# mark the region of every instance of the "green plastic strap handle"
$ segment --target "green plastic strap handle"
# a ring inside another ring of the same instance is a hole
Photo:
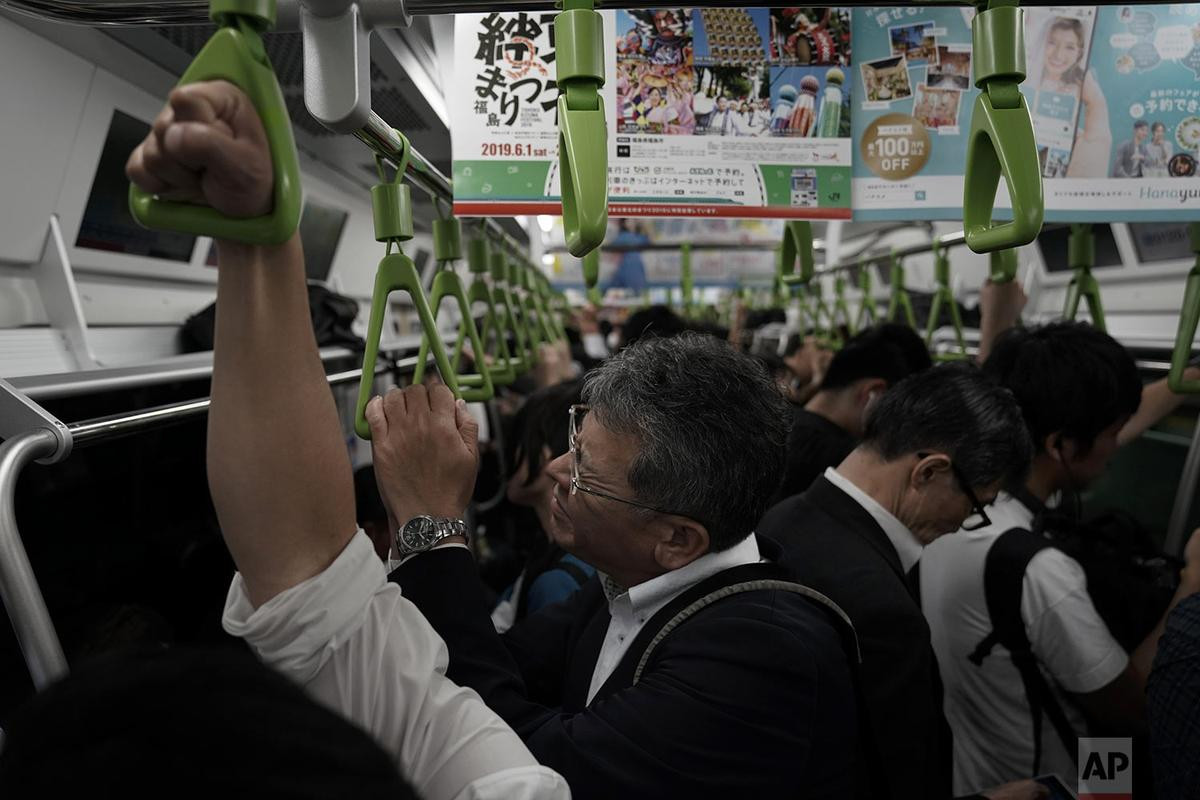
[[[354,423],[356,433],[364,440],[371,440],[370,426],[365,418],[365,408],[372,395],[380,339],[388,297],[392,291],[403,290],[408,292],[416,309],[423,331],[427,334],[432,330],[436,335],[436,323],[417,270],[412,260],[402,252],[384,256],[379,265],[374,286],[367,338]],[[446,385],[459,398],[460,392],[453,369],[438,338],[435,334],[429,340],[438,369]]]
[[[1016,249],[1004,249],[991,252],[989,256],[990,263],[989,276],[990,281],[997,284],[1009,283],[1015,280],[1018,270],[1018,258]]]
[[[497,321],[500,329],[506,336],[511,333],[513,337],[515,349],[512,354],[512,363],[518,375],[523,374],[533,367],[534,354],[527,341],[526,332],[515,310],[519,307],[507,281],[507,258],[503,252],[497,251],[491,254],[491,272],[493,279],[493,300],[497,310]]]
[[[886,318],[887,322],[895,322],[900,312],[904,313],[906,323],[915,330],[917,328],[910,297],[904,285],[905,277],[905,271],[899,255],[893,254],[890,275],[890,295]]]
[[[267,214],[250,218],[230,218],[207,206],[163,200],[130,183],[128,198],[131,214],[138,223],[149,229],[172,231],[258,245],[274,245],[287,241],[297,229],[302,207],[302,193],[297,155],[290,120],[279,85],[261,39],[261,32],[273,26],[275,19],[275,0],[212,0],[209,14],[220,26],[181,77],[179,86],[210,80],[226,80],[240,88],[250,99],[263,123],[271,156],[274,173],[273,209]]]
[[[470,343],[475,357],[477,373],[458,373],[462,359],[456,357],[450,368],[455,377],[461,399],[473,402],[489,401],[494,395],[494,387],[484,356],[484,349],[462,281],[452,269],[445,269],[434,275],[429,300],[435,326],[430,333],[428,329],[423,333],[412,383],[420,383],[423,379],[431,341],[438,338],[436,323],[442,300],[447,297],[455,298],[461,317],[456,341],[462,341],[464,335]]]
[[[468,289],[467,298],[472,305],[482,304],[484,308],[481,324],[477,326],[480,334],[484,349],[476,352],[485,353],[484,358],[491,356],[492,360],[487,369],[494,386],[507,386],[513,383],[517,376],[514,360],[511,356],[506,338],[499,324],[491,290],[481,277],[477,276]],[[459,336],[456,342],[452,367],[457,373],[461,366],[466,340],[465,331],[460,328]],[[474,382],[468,378],[459,382],[470,387]],[[495,348],[488,349],[492,341],[496,342]]]
[[[600,269],[600,251],[596,249],[589,252],[582,257],[582,269],[585,287],[590,290],[598,288],[599,275]]]
[[[789,221],[784,223],[784,234],[780,250],[780,265],[783,277],[794,275],[803,283],[807,283],[813,276],[815,269],[815,263],[813,251],[813,238],[811,222],[806,221]],[[800,269],[796,270],[797,259]]]
[[[871,262],[859,262],[859,289],[862,294],[856,326],[857,330],[861,330],[867,325],[874,325],[878,320],[874,293],[872,272],[874,268]]]
[[[602,244],[607,228],[607,127],[599,90],[604,85],[603,28],[601,15],[592,9],[592,3],[569,2],[566,9],[555,17],[558,100],[560,180],[563,223],[568,251],[579,258]]]
[[[935,258],[935,290],[932,298],[925,338],[925,345],[930,348],[943,303],[947,306],[951,319],[951,323],[958,347],[958,352],[931,353],[934,360],[943,361],[965,360],[969,358],[966,347],[959,310],[950,286],[950,267],[948,254],[936,238],[933,243],[933,250]]]
[[[1101,330],[1106,330],[1106,326],[1098,281],[1091,272],[1094,262],[1094,235],[1090,224],[1077,223],[1071,225],[1068,243],[1068,266],[1072,268],[1073,274],[1068,286],[1064,305],[1063,318],[1069,320],[1076,320],[1081,299],[1086,301],[1093,326]]]
[[[537,350],[544,341],[543,328],[532,304],[529,290],[528,273],[516,259],[511,259],[508,264],[509,285],[520,313],[520,322],[525,328],[531,348],[531,358],[536,358]]]
[[[1200,223],[1193,223],[1189,226],[1192,250],[1196,253],[1196,262],[1187,277],[1184,296],[1168,379],[1168,386],[1173,392],[1191,394],[1200,393],[1200,380],[1185,380],[1184,374],[1190,360],[1192,348],[1200,318]]]
[[[982,90],[975,101],[969,129],[964,180],[963,220],[966,243],[974,252],[983,253],[1023,245],[1033,241],[1043,224],[1044,200],[1040,165],[1030,112],[1018,86],[1025,78],[1025,58],[1022,10],[1011,0],[994,0],[974,17],[972,27],[975,85]],[[996,191],[1002,177],[1006,183],[1012,204],[1013,221],[994,225],[992,219]]]
[[[844,277],[840,274],[835,277],[834,284],[835,299],[834,308],[834,320],[836,325],[836,319],[840,315],[843,324],[846,328],[847,332],[852,336],[856,333],[856,327],[855,322],[850,312],[845,295],[846,282]]]

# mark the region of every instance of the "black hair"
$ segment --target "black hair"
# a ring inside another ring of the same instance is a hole
[[[862,443],[888,461],[919,451],[932,450],[947,454],[972,487],[990,486],[998,482],[1009,485],[1023,481],[1033,452],[1018,403],[1011,393],[970,364],[952,363],[915,373],[889,389],[868,411]]]
[[[668,307],[663,305],[656,305],[636,311],[627,318],[622,327],[622,346],[630,346],[644,336],[652,336],[668,338],[678,335],[688,329],[686,322]]]
[[[863,330],[848,340],[832,359],[821,385],[821,390],[835,390],[844,388],[861,379],[870,378],[883,379],[890,387],[911,374],[930,368],[932,361],[927,347],[919,335],[909,326],[897,323],[882,323]]]
[[[1086,323],[1063,321],[1036,327],[1011,329],[997,339],[982,369],[1015,395],[1038,452],[1043,450],[1046,437],[1057,432],[1075,442],[1082,454],[1086,454],[1102,431],[1136,412],[1141,400],[1142,384],[1132,357],[1114,338]]]
[[[640,502],[703,522],[709,533],[711,551],[723,551],[743,540],[762,516],[782,477],[791,415],[783,394],[760,363],[723,340],[690,331],[672,339],[645,338],[605,362],[586,376],[583,397],[600,423],[611,431],[636,436],[640,449],[627,470],[627,480]]]
[[[243,648],[130,650],[90,661],[34,698],[10,719],[0,760],[0,797],[147,797],[167,794],[192,797],[251,796],[312,800],[341,796],[401,800],[416,796],[399,775],[391,758],[363,731],[312,699],[296,684],[265,666]]]
[[[531,394],[513,419],[512,428],[508,435],[506,456],[510,478],[515,474],[522,463],[527,463],[527,477],[524,485],[530,485],[536,480],[543,467],[543,449],[548,447],[551,459],[557,458],[568,451],[568,414],[571,406],[581,402],[582,378],[543,388]]]

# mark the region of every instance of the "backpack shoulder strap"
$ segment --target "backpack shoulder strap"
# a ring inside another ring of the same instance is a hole
[[[1040,774],[1043,712],[1050,720],[1058,737],[1074,762],[1077,758],[1077,736],[1057,699],[1039,668],[1026,632],[1021,612],[1024,578],[1029,562],[1040,552],[1054,545],[1026,529],[1016,528],[1005,532],[994,541],[986,556],[984,572],[984,590],[988,612],[993,628],[967,658],[978,667],[998,643],[1010,652],[1014,664],[1021,676],[1031,714],[1035,754],[1032,775]]]

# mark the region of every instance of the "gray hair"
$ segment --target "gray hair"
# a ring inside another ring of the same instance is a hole
[[[626,479],[640,501],[701,522],[708,529],[711,552],[730,548],[748,535],[761,517],[782,476],[791,417],[786,399],[761,364],[721,340],[706,334],[686,333],[669,339],[648,338],[631,345],[587,375],[582,397],[602,425],[611,431],[635,437],[642,447],[628,468]]]
[[[933,450],[947,454],[972,487],[985,487],[1001,482],[1006,486],[1022,483],[1033,454],[1033,446],[1018,403],[1013,394],[971,364],[948,364],[911,375],[890,388],[869,410],[862,443],[889,461],[920,451]]]

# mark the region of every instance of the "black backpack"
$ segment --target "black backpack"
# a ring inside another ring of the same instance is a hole
[[[358,312],[358,303],[351,298],[336,293],[320,283],[309,281],[308,286],[308,295],[311,318],[317,343],[321,347],[344,346],[359,353],[365,346],[363,339],[352,332],[351,326]],[[212,350],[214,346],[215,314],[216,303],[214,302],[187,319],[180,331],[181,349],[187,353]]]
[[[1073,761],[1077,760],[1077,736],[1036,663],[1020,612],[1025,571],[1031,559],[1045,548],[1056,547],[1075,559],[1085,571],[1089,596],[1112,635],[1130,653],[1154,628],[1166,610],[1177,587],[1180,562],[1160,552],[1140,526],[1129,515],[1112,511],[1081,524],[1065,514],[1051,511],[1022,489],[1011,492],[1034,513],[1033,530],[1012,529],[999,536],[987,553],[984,574],[985,597],[993,628],[968,657],[978,667],[996,644],[1004,645],[1021,675],[1032,718],[1035,753],[1032,775],[1040,773],[1042,715],[1048,718]]]

